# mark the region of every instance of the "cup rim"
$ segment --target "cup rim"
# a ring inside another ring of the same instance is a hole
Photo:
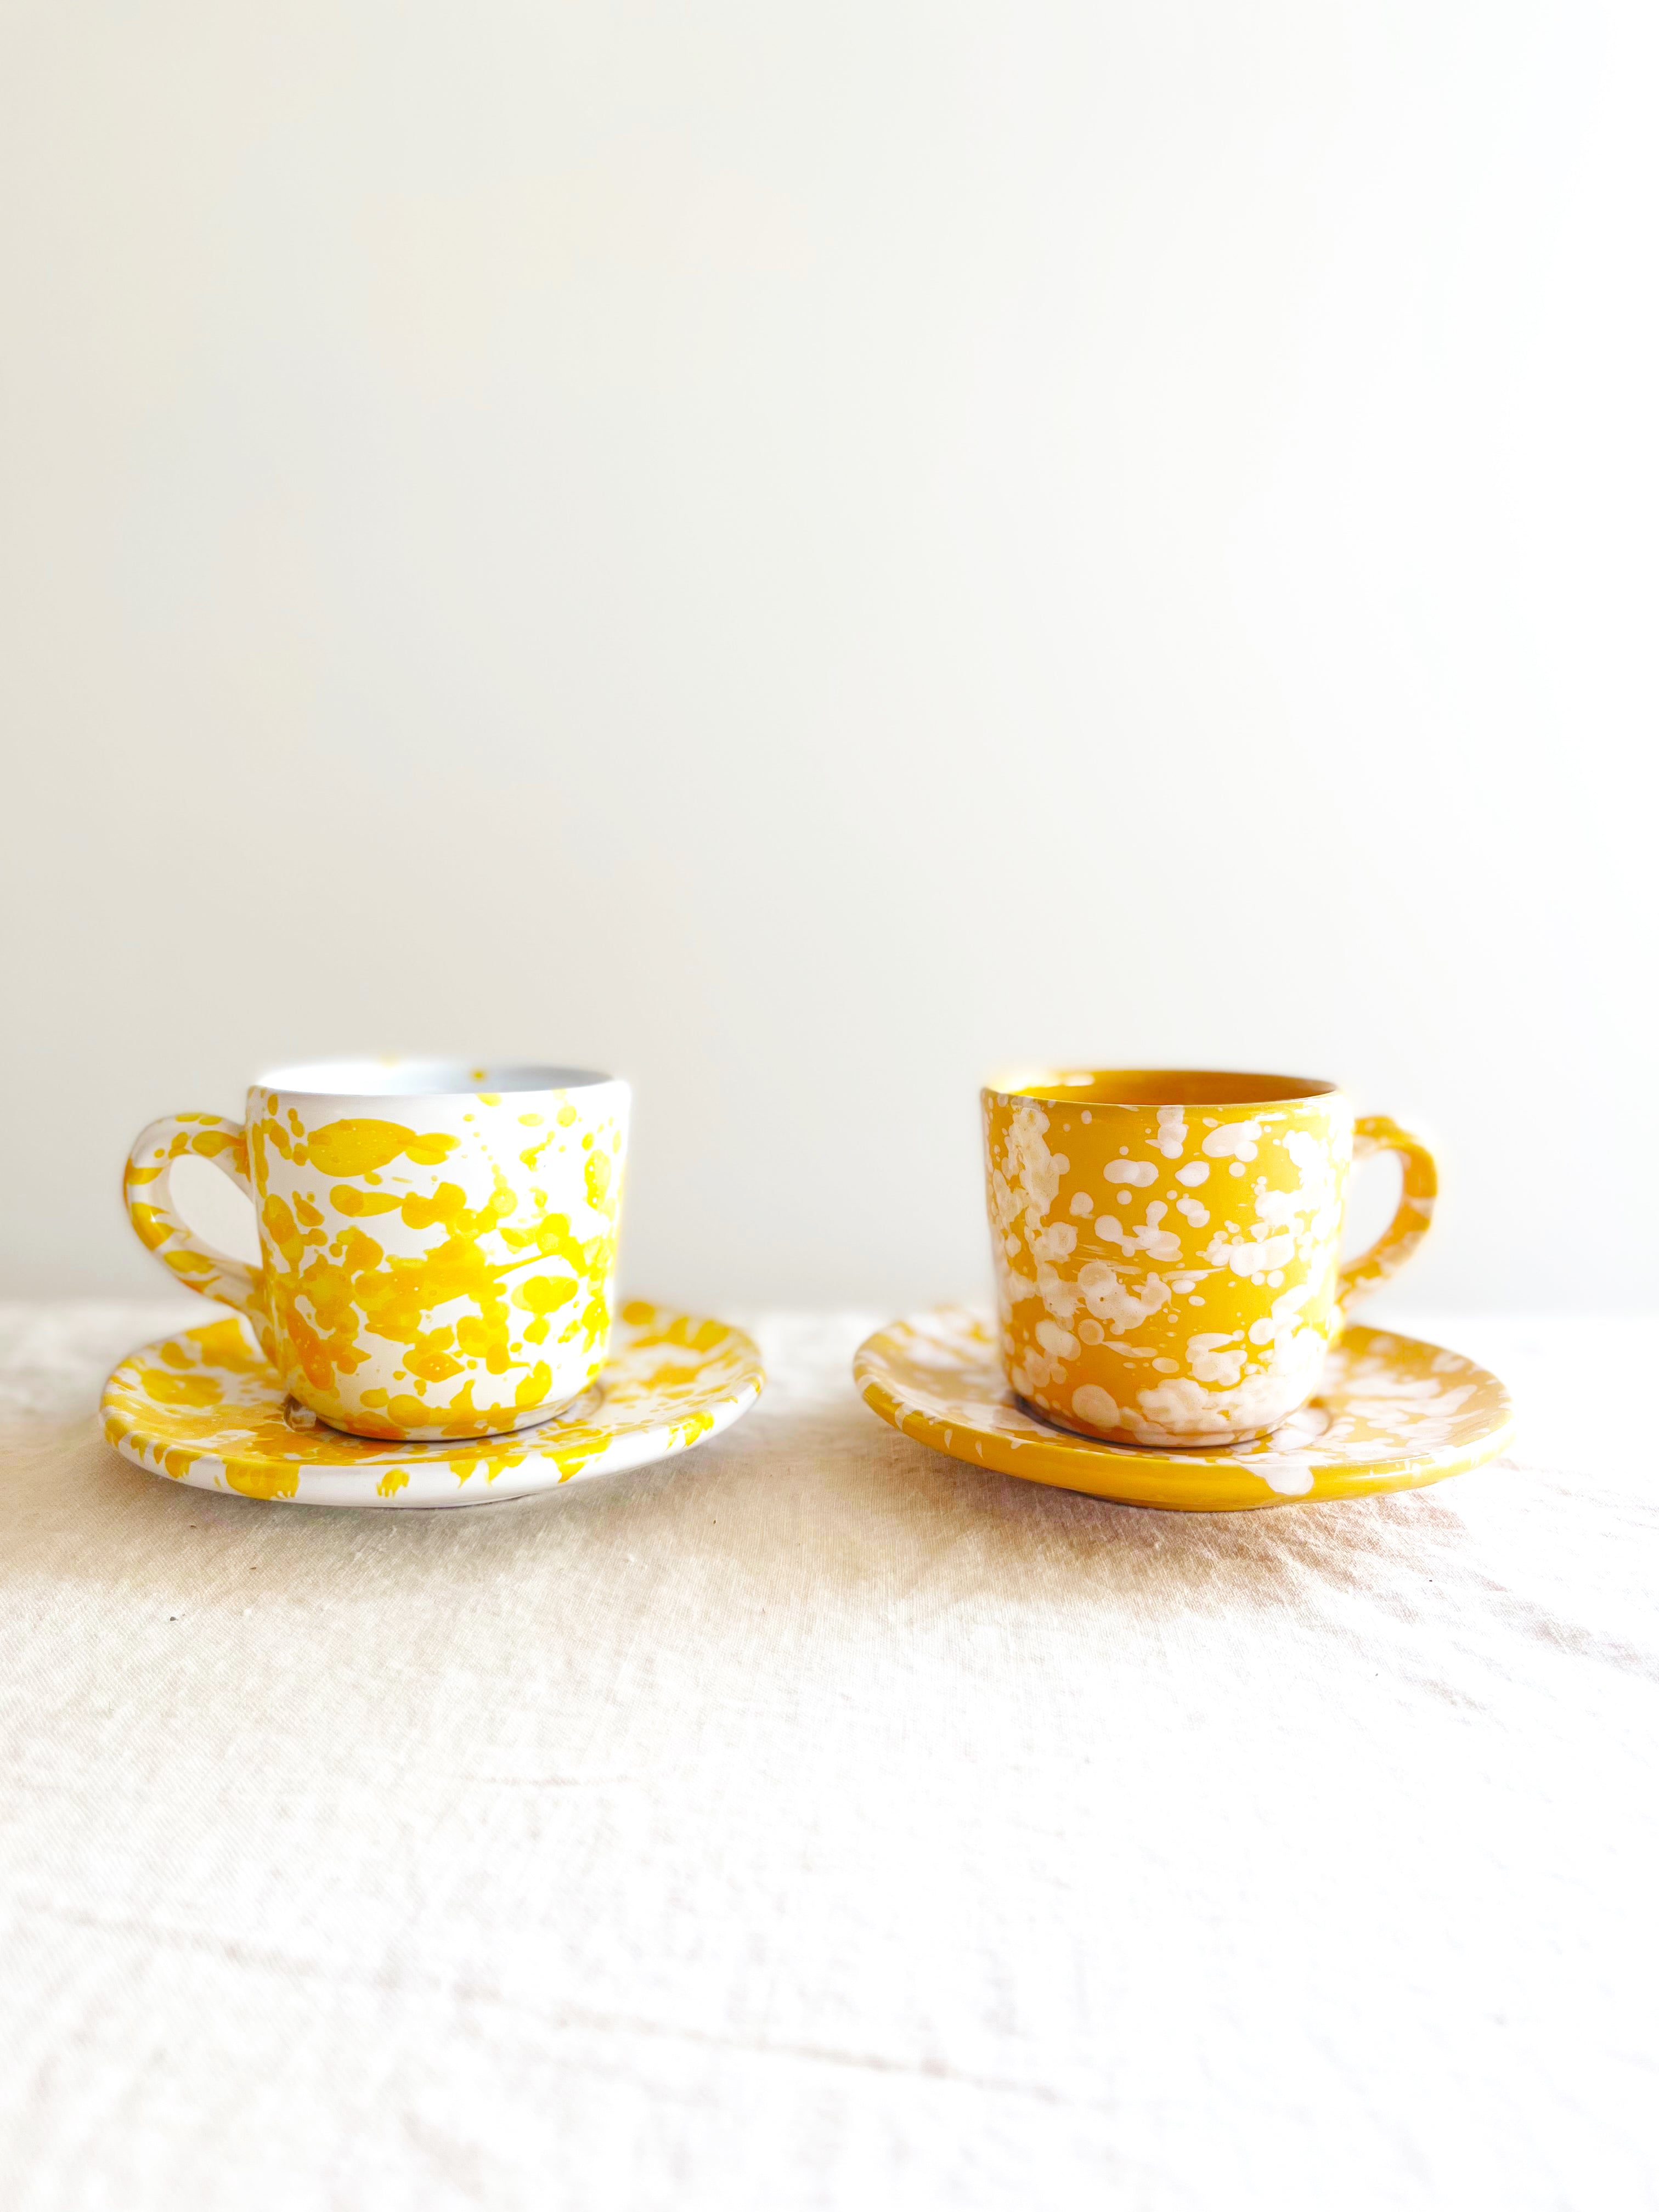
[[[493,1095],[523,1095],[593,1089],[619,1083],[620,1079],[594,1071],[550,1064],[494,1062],[386,1055],[373,1057],[347,1057],[286,1063],[257,1075],[250,1087],[293,1097],[331,1097],[368,1100],[462,1098]]]
[[[1245,1109],[1300,1103],[1339,1094],[1341,1086],[1327,1079],[1218,1069],[1073,1067],[1015,1068],[988,1082],[981,1093],[986,1098],[1026,1099],[1036,1104],[1142,1112],[1176,1107],[1189,1110]],[[1098,1095],[1115,1084],[1134,1087],[1139,1095],[1121,1097]]]

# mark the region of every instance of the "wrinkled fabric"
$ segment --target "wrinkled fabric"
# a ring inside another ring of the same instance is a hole
[[[116,1357],[200,1305],[12,1308],[0,1324],[0,1740],[9,1778],[0,1812],[0,2199],[15,2212],[193,2208],[866,2208],[1362,2206],[1649,2207],[1659,2200],[1655,2142],[1659,1465],[1640,1394],[1653,1323],[1445,1319],[1415,1325],[1492,1364],[1516,1389],[1522,1426],[1506,1461],[1418,1493],[1224,1517],[1141,1513],[978,1472],[892,1433],[854,1397],[848,1361],[873,1317],[762,1317],[769,1395],[727,1437],[659,1467],[473,1512],[348,1515],[205,1494],[139,1473],[100,1441],[97,1388]]]

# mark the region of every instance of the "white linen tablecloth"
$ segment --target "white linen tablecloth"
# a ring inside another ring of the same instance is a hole
[[[1659,1469],[1640,1376],[1652,1372],[1650,1322],[1419,1322],[1511,1382],[1523,1423],[1508,1460],[1425,1492],[1213,1518],[1134,1511],[975,1471],[888,1431],[854,1397],[847,1366],[866,1319],[763,1321],[769,1394],[728,1437],[659,1467],[476,1512],[349,1515],[208,1495],[139,1473],[99,1439],[92,1409],[114,1358],[200,1304],[10,1309],[0,1330],[1,1903],[0,2200],[13,2212],[404,2208],[857,2208],[1490,2206],[1618,2211],[1657,2203]]]

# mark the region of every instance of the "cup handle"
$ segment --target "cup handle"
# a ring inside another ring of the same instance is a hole
[[[123,1196],[137,1237],[182,1284],[208,1297],[231,1304],[248,1318],[269,1357],[270,1326],[264,1303],[264,1273],[208,1246],[176,1213],[170,1200],[170,1172],[174,1161],[187,1152],[209,1160],[253,1201],[244,1126],[213,1113],[169,1115],[150,1123],[133,1143],[125,1168]]]
[[[1437,1190],[1437,1171],[1429,1147],[1385,1115],[1359,1116],[1354,1124],[1354,1158],[1363,1158],[1378,1152],[1393,1152],[1401,1159],[1402,1195],[1394,1217],[1379,1239],[1366,1251],[1339,1269],[1337,1301],[1344,1310],[1395,1273],[1413,1255],[1430,1226]]]

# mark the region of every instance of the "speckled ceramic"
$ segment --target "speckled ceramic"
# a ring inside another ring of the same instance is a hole
[[[537,1422],[590,1387],[606,1354],[629,1097],[626,1084],[579,1070],[358,1060],[298,1066],[268,1074],[250,1089],[245,1124],[204,1113],[168,1115],[142,1132],[126,1164],[125,1196],[136,1231],[179,1282],[242,1311],[288,1393],[334,1427],[384,1440],[447,1440],[501,1433]],[[172,1208],[167,1183],[173,1162],[187,1154],[210,1160],[254,1201],[262,1263],[252,1268],[207,1246]]]
[[[1176,1449],[1230,1444],[1268,1433],[1308,1401],[1351,1303],[1402,1266],[1426,1232],[1437,1191],[1433,1161],[1421,1142],[1382,1116],[1360,1119],[1333,1084],[1303,1079],[1210,1072],[1071,1070],[1026,1076],[982,1093],[987,1178],[1005,1371],[1016,1393],[1048,1419],[1108,1441]],[[1351,1157],[1376,1149],[1397,1152],[1405,1169],[1401,1200],[1390,1225],[1370,1251],[1345,1266],[1338,1253]]]
[[[126,1457],[151,1472],[194,1486],[291,1503],[369,1508],[462,1506],[526,1496],[593,1475],[639,1467],[696,1444],[728,1427],[752,1405],[764,1384],[759,1352],[748,1335],[723,1323],[632,1301],[615,1322],[611,1354],[587,1390],[561,1414],[531,1430],[468,1442],[416,1443],[362,1439],[329,1428],[286,1391],[244,1322],[232,1318],[187,1330],[143,1347],[114,1370],[102,1395],[104,1433]]]
[[[895,1428],[954,1457],[1010,1475],[1130,1504],[1192,1511],[1233,1510],[1346,1498],[1426,1485],[1471,1468],[1504,1450],[1514,1425],[1510,1397],[1497,1377],[1455,1352],[1382,1330],[1351,1326],[1328,1355],[1311,1401],[1268,1437],[1220,1449],[1158,1451],[1092,1441],[1045,1423],[1018,1403],[1002,1371],[997,1330],[985,1319],[960,1308],[944,1308],[890,1325],[860,1346],[853,1373],[868,1405]]]

